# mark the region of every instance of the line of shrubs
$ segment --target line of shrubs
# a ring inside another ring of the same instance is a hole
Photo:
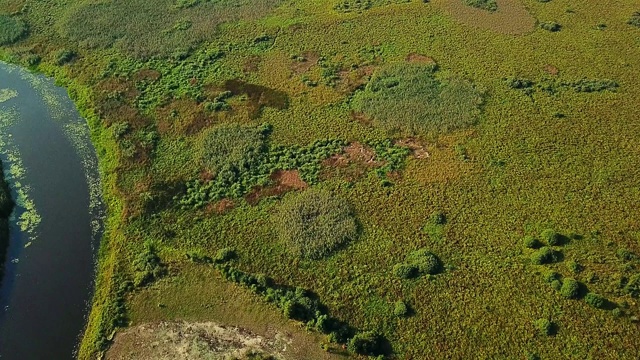
[[[507,86],[513,89],[521,90],[527,95],[531,95],[536,91],[540,91],[552,94],[565,89],[571,89],[578,93],[589,93],[607,91],[615,92],[619,85],[617,81],[609,79],[587,79],[585,78],[573,81],[564,81],[545,79],[541,82],[538,83],[529,79],[513,77],[504,79]]]
[[[320,332],[328,335],[329,341],[339,344],[346,344],[348,350],[356,354],[372,356],[383,356],[385,340],[383,336],[374,331],[359,331],[342,321],[332,317],[328,313],[327,307],[323,305],[316,295],[302,288],[275,284],[273,280],[262,274],[254,275],[235,268],[229,263],[237,256],[232,249],[224,249],[219,251],[214,260],[200,254],[196,256],[190,253],[187,257],[194,261],[212,263],[220,272],[225,279],[244,286],[248,288],[257,295],[261,295],[267,301],[276,305],[287,318],[305,323],[307,330]]]

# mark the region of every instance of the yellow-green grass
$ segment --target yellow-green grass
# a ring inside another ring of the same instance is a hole
[[[225,215],[213,215],[203,210],[188,211],[170,207],[151,217],[138,210],[142,194],[162,182],[179,182],[196,178],[202,169],[198,163],[201,134],[184,135],[178,127],[163,134],[149,164],[129,163],[118,170],[119,147],[103,128],[109,119],[91,120],[102,164],[110,212],[108,231],[101,252],[100,276],[89,326],[80,357],[93,355],[99,328],[109,328],[110,315],[101,306],[114,298],[114,274],[132,275],[132,261],[146,239],[158,242],[164,262],[182,264],[186,252],[197,250],[213,255],[219,249],[232,246],[239,254],[237,266],[246,271],[266,274],[281,284],[304,287],[317,293],[333,315],[363,330],[379,330],[389,339],[398,358],[520,358],[531,352],[546,358],[586,357],[601,358],[636,358],[638,345],[630,317],[639,314],[637,302],[610,284],[637,271],[614,255],[619,247],[640,254],[640,216],[637,211],[640,152],[635,144],[640,135],[637,106],[640,96],[635,74],[640,71],[639,30],[625,23],[636,9],[628,2],[522,1],[536,20],[559,22],[563,29],[555,34],[537,28],[518,36],[466,25],[434,5],[418,2],[375,7],[360,13],[339,14],[330,0],[284,3],[263,18],[220,25],[209,46],[228,49],[220,62],[226,70],[205,80],[219,86],[231,76],[288,93],[290,100],[287,110],[265,109],[258,120],[251,120],[238,98],[235,113],[223,113],[213,122],[269,123],[274,126],[272,141],[279,144],[308,144],[315,140],[334,137],[349,141],[385,138],[385,132],[353,120],[347,92],[323,85],[321,68],[313,65],[305,75],[321,84],[310,88],[294,70],[291,56],[313,51],[344,68],[367,62],[375,71],[385,64],[402,63],[410,52],[435,58],[442,74],[464,78],[487,91],[482,115],[475,128],[447,135],[423,137],[430,158],[409,159],[392,187],[383,187],[374,173],[350,183],[335,177],[317,185],[349,200],[361,225],[361,237],[325,260],[299,260],[279,243],[272,221],[281,200],[268,199],[253,207],[241,200]],[[91,91],[109,60],[127,58],[117,50],[79,49],[80,58],[60,71],[53,66],[56,50],[73,46],[63,37],[67,9],[58,6],[53,20],[46,20],[44,6],[35,4],[22,16],[32,28],[30,37],[8,50],[17,60],[31,52],[43,55],[41,70],[73,82],[66,85],[86,90],[84,108],[94,109],[100,94]],[[152,294],[154,285],[149,290],[136,290],[127,303],[134,323],[189,316],[190,320],[215,320],[216,312],[199,311],[203,299],[193,296],[176,297],[166,311],[156,305],[170,298]],[[583,301],[566,299],[542,281],[542,274],[548,267],[586,283],[589,271],[601,278],[587,287],[619,304],[627,301],[629,315],[616,319],[610,311],[594,309]],[[575,260],[586,268],[581,274],[570,274],[562,263],[542,266],[529,264],[532,250],[523,247],[521,239],[551,227],[565,234],[573,232],[585,236],[562,247],[566,261]],[[531,97],[504,84],[505,77],[520,77],[538,81],[554,77],[567,82],[583,79],[613,79],[621,85],[616,92],[578,93],[565,88],[552,95],[537,91]],[[426,247],[444,261],[447,271],[434,277],[408,281],[393,277],[391,269],[412,251]],[[205,280],[192,277],[203,270],[175,265],[181,271],[157,284],[169,294],[178,290],[195,294]],[[534,321],[548,317],[560,327],[555,337],[539,337]],[[434,211],[446,212],[448,221],[441,229],[423,229]],[[395,318],[393,308],[398,299],[406,301],[415,312],[408,318]],[[254,39],[266,33],[274,40],[266,47],[254,46]],[[215,274],[210,276],[211,288],[225,286]],[[57,23],[58,34],[45,31],[47,22]],[[152,116],[144,121],[152,126],[167,118]],[[244,64],[251,55],[256,66],[245,72]],[[558,69],[558,76],[547,73],[548,64]],[[379,54],[372,60],[365,55],[372,52]],[[464,147],[467,161],[458,155]]]

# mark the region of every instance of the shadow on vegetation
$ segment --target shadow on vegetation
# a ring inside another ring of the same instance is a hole
[[[235,79],[226,81],[224,85],[225,90],[229,91],[235,96],[246,94],[249,102],[248,106],[250,117],[253,119],[259,118],[262,107],[270,107],[281,110],[288,108],[289,103],[289,99],[287,94],[281,91],[274,90],[264,86],[249,83]]]

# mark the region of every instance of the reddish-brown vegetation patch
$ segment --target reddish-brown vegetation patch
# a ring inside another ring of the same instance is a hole
[[[278,170],[269,177],[273,184],[265,187],[257,187],[245,197],[246,200],[249,204],[254,205],[264,198],[273,196],[277,196],[292,190],[298,190],[307,188],[308,184],[302,180],[298,171],[296,170]]]
[[[431,57],[424,55],[416,53],[411,53],[406,57],[406,61],[410,63],[424,64],[427,65],[435,65],[437,64],[435,60]]]
[[[296,74],[302,74],[310,70],[313,66],[317,64],[320,57],[318,53],[310,51],[307,51],[302,53],[299,57],[293,60],[291,66],[291,70]]]
[[[143,69],[136,72],[133,76],[133,80],[137,82],[142,81],[153,82],[157,80],[161,77],[161,73],[156,70],[150,69]]]
[[[183,134],[194,134],[211,125],[216,122],[216,117],[207,115],[202,108],[202,105],[192,100],[186,99],[178,99],[167,105],[157,108],[155,112],[155,116],[157,120],[157,128],[160,133],[164,134],[173,132]]]
[[[220,215],[225,213],[230,210],[234,208],[235,204],[232,200],[226,198],[217,202],[209,204],[206,208],[205,213],[210,214],[214,213]]]
[[[548,64],[544,66],[544,71],[551,75],[555,75],[554,76],[559,74],[559,69],[552,65]]]

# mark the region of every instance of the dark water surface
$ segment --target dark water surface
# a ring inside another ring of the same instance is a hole
[[[0,156],[5,163],[5,171],[14,196],[18,203],[11,222],[11,238],[0,291],[0,360],[72,359],[84,327],[93,285],[95,257],[101,232],[102,205],[100,198],[100,186],[95,152],[90,142],[88,127],[75,108],[64,89],[56,87],[51,80],[0,62]]]

